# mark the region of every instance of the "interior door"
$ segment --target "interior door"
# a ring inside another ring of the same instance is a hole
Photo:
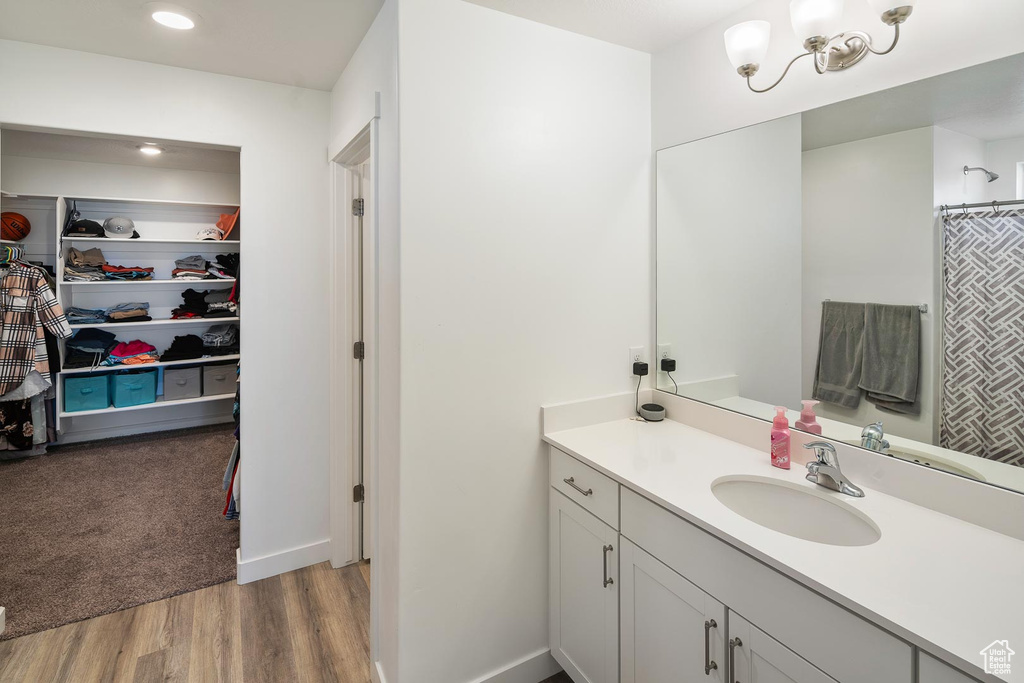
[[[552,654],[575,683],[615,683],[618,679],[618,626],[619,604],[617,560],[618,532],[556,490],[550,490],[550,634]]]
[[[732,668],[729,683],[836,683],[836,681],[794,653],[734,612],[729,611],[728,634],[729,661]]]
[[[726,675],[725,649],[726,615],[724,606],[696,586],[626,539],[622,536],[620,562],[622,606],[621,639],[621,683],[669,683],[691,682],[725,683]]]

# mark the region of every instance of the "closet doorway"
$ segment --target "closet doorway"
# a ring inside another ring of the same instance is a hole
[[[240,307],[240,151],[237,147],[4,125],[0,131],[0,208],[4,224],[0,242],[0,307],[6,330],[32,330],[32,334],[4,337],[6,348],[27,361],[4,370],[0,402],[0,518],[13,522],[0,526],[0,614],[7,616],[2,641],[236,579],[240,510],[236,481],[241,312]]]

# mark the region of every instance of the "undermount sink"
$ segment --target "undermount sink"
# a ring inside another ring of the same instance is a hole
[[[840,494],[830,493],[794,483],[765,477],[738,475],[718,478],[710,487],[717,499],[736,513],[762,526],[787,535],[818,543],[843,546],[861,546],[873,544],[881,538],[881,531],[869,517],[849,504],[837,499]]]

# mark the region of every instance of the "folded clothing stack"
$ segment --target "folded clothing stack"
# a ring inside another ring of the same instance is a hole
[[[186,258],[175,260],[175,268],[172,272],[172,278],[180,280],[198,280],[207,279],[211,277],[207,270],[209,266],[207,261],[200,255],[193,255]]]
[[[240,349],[239,333],[238,326],[233,324],[219,324],[211,327],[202,337],[204,348],[204,353],[211,356],[230,355],[238,354]]]
[[[204,300],[207,305],[207,312],[204,317],[208,318],[229,317],[237,317],[237,304],[231,300],[231,290],[211,290],[205,294]]]
[[[183,304],[177,307],[172,310],[172,319],[204,317],[208,311],[208,306],[205,300],[205,296],[211,292],[205,291],[200,292],[190,288],[182,292]]]
[[[150,267],[132,266],[128,267],[122,266],[103,265],[102,268],[105,278],[109,280],[148,280],[152,279],[154,268]]]
[[[140,340],[135,340],[128,342],[117,343],[101,364],[105,366],[124,365],[136,365],[157,362],[160,358],[155,354],[156,348],[149,344]]]
[[[103,309],[88,309],[77,307],[71,307],[65,310],[65,314],[68,320],[71,325],[80,325],[101,324],[107,322],[107,312]]]
[[[97,248],[89,249],[83,252],[71,247],[65,260],[64,277],[65,281],[101,281],[106,279],[103,269],[107,264],[101,250]]]
[[[223,279],[231,279],[237,277],[240,262],[238,254],[233,253],[231,254],[221,254],[216,256],[214,261],[209,264],[208,272],[215,277]]]
[[[70,369],[99,366],[108,356],[111,351],[117,344],[115,335],[106,331],[92,328],[88,328],[79,331],[70,339],[66,343],[66,353],[63,368]]]
[[[153,320],[149,315],[149,302],[130,302],[128,303],[122,303],[107,309],[105,312],[109,322],[114,323],[147,322]]]
[[[204,346],[203,339],[196,335],[175,336],[171,345],[160,356],[162,361],[170,361],[194,359],[201,358],[204,354]]]

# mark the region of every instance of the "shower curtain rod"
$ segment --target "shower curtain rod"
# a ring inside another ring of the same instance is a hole
[[[997,211],[999,207],[1024,204],[1024,200],[1013,200],[1011,201],[999,201],[962,204],[958,205],[944,205],[940,206],[940,210],[944,212],[949,212],[959,210],[964,210],[978,208],[989,208]]]

